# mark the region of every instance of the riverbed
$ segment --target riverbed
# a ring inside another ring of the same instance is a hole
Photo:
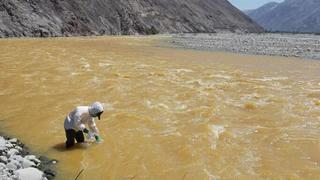
[[[18,138],[36,152],[58,160],[58,172],[57,179],[74,179],[82,169],[79,179],[204,179],[256,178],[317,179],[320,175],[320,62],[294,58],[242,55],[229,53],[170,48],[162,45],[170,40],[171,36],[134,37],[90,37],[31,39],[0,39],[0,130]],[[74,149],[66,151],[64,147],[65,136],[63,126],[64,117],[78,105],[89,105],[96,100],[104,103],[106,110],[101,120],[96,122],[104,142],[99,144],[91,143],[77,145]]]

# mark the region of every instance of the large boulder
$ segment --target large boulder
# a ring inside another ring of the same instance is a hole
[[[46,178],[44,177],[44,173],[41,171],[35,168],[31,167],[23,169],[22,169],[15,171],[15,177],[16,175],[19,180],[45,180]]]

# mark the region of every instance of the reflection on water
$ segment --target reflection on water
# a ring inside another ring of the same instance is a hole
[[[18,137],[36,151],[60,160],[59,167],[60,173],[58,179],[72,179],[83,169],[80,179],[190,179],[267,178],[316,179],[320,173],[320,62],[271,57],[243,56],[232,54],[173,49],[160,47],[158,43],[165,37],[118,37],[5,40],[0,40],[0,118],[1,130]],[[104,139],[103,144],[90,144],[78,145],[68,152],[63,149],[64,136],[63,123],[64,118],[75,106],[91,104],[94,100],[106,103],[108,111],[103,114],[102,120],[97,123]]]

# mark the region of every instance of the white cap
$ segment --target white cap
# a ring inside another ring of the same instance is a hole
[[[90,115],[94,116],[98,114],[99,113],[103,112],[104,110],[103,105],[99,102],[95,102],[90,106],[89,111]],[[99,118],[100,120],[100,117]]]

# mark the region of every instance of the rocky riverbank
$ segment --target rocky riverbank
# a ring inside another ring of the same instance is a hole
[[[43,156],[38,156],[31,154],[31,152],[25,145],[15,138],[11,138],[4,136],[0,136],[0,180],[17,180],[15,179],[23,180],[37,180],[54,179],[56,172],[54,171],[54,167],[57,162],[56,160],[51,160]]]
[[[227,33],[215,33],[211,34],[184,34],[174,35],[170,41],[170,46],[178,48],[182,48],[202,50],[219,51],[224,51],[238,53],[242,54],[259,55],[284,56],[289,57],[294,57],[310,59],[320,60],[320,35],[304,34],[283,34],[267,33],[257,34],[251,33],[247,34]]]

